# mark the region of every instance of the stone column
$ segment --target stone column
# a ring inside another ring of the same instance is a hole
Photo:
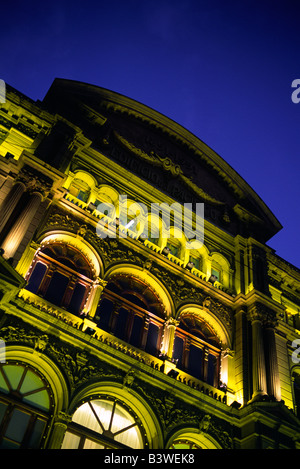
[[[163,341],[161,349],[161,354],[166,355],[168,359],[172,359],[173,355],[173,351],[175,336],[175,332],[177,325],[178,327],[179,322],[173,318],[168,318],[164,325],[164,334]]]
[[[11,228],[9,232],[2,243],[2,248],[4,251],[4,258],[8,259],[14,256],[25,234],[29,227],[31,222],[37,211],[42,200],[43,195],[39,192],[33,192],[30,197],[28,202],[19,216]]]
[[[252,400],[261,400],[265,396],[267,396],[267,392],[266,369],[264,348],[263,333],[263,313],[259,307],[255,306],[250,313],[250,317],[252,328],[252,369],[253,389]]]
[[[202,377],[203,381],[207,382],[208,374],[208,363],[209,351],[207,347],[204,347],[203,352],[203,364]]]
[[[62,445],[63,441],[68,425],[72,420],[72,418],[68,415],[62,412],[58,412],[60,413],[54,418],[54,422],[50,439],[48,445],[48,449],[60,449]]]
[[[13,186],[1,205],[0,231],[1,233],[9,219],[22,196],[25,191],[26,186],[23,182],[17,181]]]
[[[95,317],[99,302],[104,289],[108,282],[98,277],[93,283],[92,289],[88,298],[85,308],[89,317],[89,318],[93,319]]]
[[[27,280],[30,274],[29,270],[34,258],[37,251],[41,246],[41,245],[33,241],[32,241],[30,245],[27,247],[18,264],[16,268],[17,272],[24,277],[26,276],[26,280]]]
[[[142,333],[141,343],[140,348],[143,350],[145,350],[148,336],[149,326],[150,322],[148,317],[146,315],[144,318],[144,323]]]
[[[265,330],[266,335],[267,351],[267,361],[266,365],[267,375],[267,379],[268,393],[271,398],[277,401],[281,401],[281,392],[279,374],[277,358],[276,346],[275,337],[275,332],[276,318],[269,318],[266,323]]]
[[[18,177],[19,181],[22,185],[18,191],[23,190],[24,185],[26,189],[26,193],[29,197],[26,204],[11,228],[10,229],[2,243],[1,247],[4,251],[4,258],[8,259],[14,256],[35,215],[39,207],[41,202],[49,193],[54,182],[46,176],[40,173],[28,166],[25,167],[23,167]]]
[[[249,369],[248,354],[249,346],[247,338],[248,337],[247,330],[248,323],[247,322],[247,314],[245,308],[240,308],[235,315],[235,325],[236,329],[235,332],[236,338],[235,361],[235,376],[236,384],[232,387],[236,387],[236,400],[244,405],[250,399],[249,380]]]

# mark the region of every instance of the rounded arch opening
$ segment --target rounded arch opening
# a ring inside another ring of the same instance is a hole
[[[198,432],[193,428],[189,428],[191,429],[186,429],[177,431],[167,442],[166,449],[183,450],[209,449],[222,449],[221,445],[212,437],[207,433],[202,433]]]
[[[78,417],[84,427],[85,425],[81,415],[76,413],[80,409],[87,410],[89,415],[93,414],[92,422],[88,425],[94,425],[94,429],[99,433],[99,438],[98,443],[109,448],[112,443],[123,449],[127,447],[138,449],[153,449],[161,447],[163,439],[159,423],[157,418],[148,403],[144,401],[142,397],[132,390],[114,383],[107,382],[100,385],[92,384],[86,388],[82,389],[73,399],[70,405],[69,414],[75,416],[75,421]],[[72,433],[72,423],[67,430]],[[131,430],[132,434],[128,433],[126,429]],[[85,409],[80,406],[85,405]]]
[[[25,347],[16,347],[8,346],[6,352],[6,363],[0,363],[0,449],[42,449],[50,432],[53,415],[58,412],[68,402],[66,386],[60,372],[52,362]]]
[[[177,318],[177,325],[175,333],[172,359],[177,362],[177,368],[202,381],[216,388],[227,384],[226,374],[226,365],[223,361],[222,351],[224,346],[228,345],[228,336],[227,332],[218,319],[213,316],[210,312],[200,308],[196,305],[186,305],[179,310]]]
[[[68,245],[76,249],[83,254],[91,265],[94,277],[103,277],[103,263],[101,258],[95,249],[86,242],[82,237],[69,232],[61,231],[51,231],[36,241],[41,245],[38,251],[43,248],[50,244],[59,243]]]
[[[126,275],[141,281],[143,282],[152,289],[160,300],[163,305],[166,317],[169,317],[173,315],[175,310],[173,301],[171,295],[162,283],[157,279],[153,275],[148,269],[144,268],[144,269],[128,264],[117,265],[111,268],[106,272],[104,277],[105,281],[109,282],[110,280],[118,275]]]

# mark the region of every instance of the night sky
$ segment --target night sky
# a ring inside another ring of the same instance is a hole
[[[146,0],[50,1],[0,2],[1,27],[0,31],[1,47],[0,78],[34,100],[43,99],[55,77],[81,81],[109,89],[139,101],[174,120],[193,133],[220,155],[246,180],[270,208],[284,228],[268,243],[284,259],[300,268],[299,235],[300,103],[292,102],[292,81],[300,78],[300,1],[231,0]]]

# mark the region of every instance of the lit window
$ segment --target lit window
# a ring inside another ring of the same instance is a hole
[[[148,353],[152,355],[158,355],[163,332],[164,316],[164,308],[159,298],[150,287],[143,282],[131,277],[119,275],[110,282],[109,282],[104,290],[96,314],[96,318],[98,327],[106,331],[111,333],[116,337],[138,348],[142,348]],[[118,307],[114,307],[117,303]]]
[[[46,300],[58,306],[66,308],[70,312],[77,315],[81,312],[91,286],[93,277],[92,270],[87,259],[78,250],[63,243],[55,243],[47,246],[38,252],[34,260],[26,289],[42,297]]]
[[[170,447],[170,449],[187,449],[192,450],[197,449],[201,449],[201,446],[189,440],[185,439],[178,439],[177,441],[176,439]]]
[[[173,353],[173,357],[177,362],[177,368],[181,369],[192,376],[213,386],[218,388],[219,380],[220,358],[221,352],[219,340],[212,329],[203,319],[191,314],[187,314],[182,317],[179,325],[176,329]]]
[[[116,400],[108,399],[97,399],[82,404],[75,412],[73,416],[72,423],[67,432],[61,449],[91,449],[95,448],[102,449],[116,447],[123,448],[127,447],[137,449],[143,448],[145,444],[143,440],[141,423],[129,408],[125,408],[126,405]]]
[[[219,283],[221,280],[221,271],[215,268],[212,268],[211,273],[212,276],[216,277],[216,279]]]
[[[91,190],[87,183],[79,179],[74,179],[71,184],[69,188],[69,193],[78,199],[86,203],[88,201],[90,194]]]
[[[198,257],[196,256],[191,256],[193,255],[189,256],[189,262],[192,262],[194,264],[194,268],[198,270],[202,271],[202,259],[199,255]]]
[[[23,365],[12,363],[0,365],[0,449],[15,449],[30,448],[35,449],[39,448],[47,425],[49,412],[53,404],[53,399],[48,384],[32,369]]]
[[[167,243],[167,247],[169,248],[171,254],[176,257],[179,257],[180,253],[180,246],[179,242],[176,242],[176,241],[172,239],[172,241],[169,240]]]

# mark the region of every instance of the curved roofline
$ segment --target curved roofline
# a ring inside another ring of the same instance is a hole
[[[164,132],[168,131],[175,139],[179,140],[186,145],[192,150],[218,173],[242,198],[246,195],[252,199],[255,204],[265,216],[273,227],[273,236],[282,228],[281,224],[273,213],[261,198],[239,173],[217,153],[197,136],[184,127],[165,115],[138,101],[114,91],[91,84],[80,81],[72,80],[61,78],[55,78],[51,86],[44,99],[45,102],[50,95],[58,89],[64,89],[64,91],[74,95],[91,97],[95,99],[97,96],[101,97],[102,104],[107,103],[107,107],[113,107],[129,114],[133,114],[143,120],[147,120],[149,123],[158,127]]]

